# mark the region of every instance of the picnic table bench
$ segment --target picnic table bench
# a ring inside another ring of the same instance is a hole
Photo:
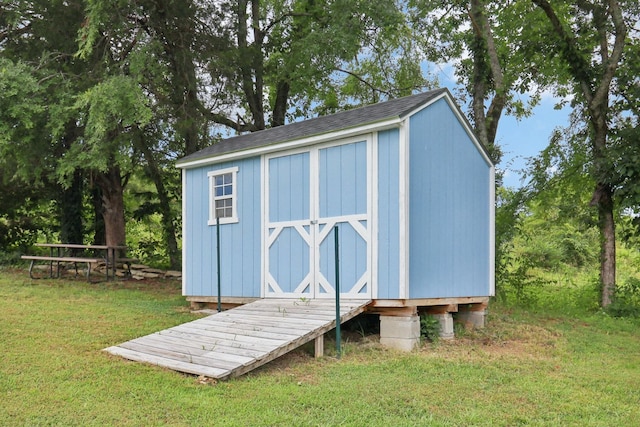
[[[26,260],[30,260],[29,274],[30,278],[35,279],[33,275],[33,268],[36,261],[50,261],[50,277],[53,277],[53,264],[56,263],[56,277],[60,277],[60,262],[69,262],[74,263],[75,273],[76,277],[78,273],[77,263],[86,263],[87,267],[86,272],[87,281],[90,281],[91,264],[106,261],[102,258],[75,257],[59,256],[40,256],[24,255],[20,257]]]
[[[116,267],[116,262],[121,262],[126,264],[130,270],[130,263],[136,260],[129,258],[119,258],[117,253],[121,250],[126,250],[126,246],[89,245],[77,244],[51,243],[38,243],[34,246],[50,248],[50,253],[48,256],[44,255],[24,255],[20,258],[31,261],[28,273],[32,279],[36,279],[33,275],[33,268],[36,261],[49,261],[49,273],[50,277],[54,277],[53,270],[54,263],[56,266],[56,277],[60,277],[60,270],[61,264],[66,262],[74,264],[76,277],[78,273],[77,263],[84,263],[87,265],[86,272],[87,281],[90,281],[91,265],[97,263],[104,262],[106,266],[106,271],[107,281],[109,278],[109,272],[110,268],[115,279]],[[82,256],[65,253],[71,251],[81,251],[89,250],[104,251],[104,257],[96,256]]]

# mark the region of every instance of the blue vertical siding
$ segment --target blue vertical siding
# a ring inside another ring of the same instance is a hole
[[[325,218],[346,215],[367,213],[367,169],[366,141],[341,145],[319,150],[319,170],[320,192],[319,209],[321,218]]]
[[[485,296],[490,294],[489,274],[490,192],[489,174],[490,167],[475,146],[445,100],[443,99],[410,118],[410,203],[409,282],[411,298]]]
[[[269,186],[270,190],[269,199],[269,222],[275,222],[310,219],[310,180],[309,152],[273,158],[269,159]]]
[[[238,166],[237,183],[236,182],[238,223],[220,225],[221,251],[221,279],[223,296],[260,297],[261,262],[260,249],[261,242],[260,219],[261,205],[260,184],[261,174],[259,157],[186,170],[184,195],[186,204],[186,211],[184,220],[186,244],[183,253],[186,279],[185,288],[185,296],[217,296],[216,237],[216,227],[208,225],[209,213],[209,181],[207,175],[209,171]]]
[[[283,292],[294,292],[297,287],[308,274],[311,270],[310,261],[310,248],[295,228],[287,227],[282,230],[277,239],[269,249],[269,271]],[[311,289],[302,291],[310,293]]]
[[[349,223],[338,223],[339,247],[339,262],[340,284],[342,293],[349,292],[367,270],[367,244]],[[334,289],[336,285],[335,274],[335,235],[333,230],[327,236],[320,244],[319,250],[320,254],[320,272]],[[368,293],[370,284],[368,283],[366,287],[361,290],[362,295]]]
[[[269,215],[268,222],[273,223],[288,221],[310,220],[310,156],[309,151],[297,154],[289,155],[269,159],[268,172]],[[295,228],[288,226],[282,230],[269,249],[269,272],[283,292],[293,292],[311,270],[310,260],[311,250],[309,245]],[[311,230],[307,224],[304,229],[308,234]]]
[[[378,293],[377,298],[384,299],[394,299],[399,298],[399,261],[400,257],[399,238],[399,129],[394,129],[378,133],[378,201],[377,205],[378,217],[378,234],[377,238],[378,250],[377,261],[373,267],[378,269],[377,280]]]
[[[319,149],[319,222],[323,228],[323,219],[367,213],[367,141],[360,141],[352,143]],[[348,222],[338,222],[340,242],[340,263],[341,292],[348,292],[358,281],[367,270],[367,243]],[[335,256],[334,233],[330,232],[322,242],[316,242],[319,246],[319,268],[320,272],[335,290]],[[362,225],[366,228],[370,227],[365,221]]]

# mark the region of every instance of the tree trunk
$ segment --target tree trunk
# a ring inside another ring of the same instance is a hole
[[[286,118],[286,111],[288,104],[288,100],[290,88],[290,85],[288,81],[282,81],[282,80],[277,83],[275,100],[273,110],[271,126],[273,127],[282,126],[285,124]]]
[[[262,52],[262,40],[264,36],[260,31],[259,26],[259,0],[240,0],[238,3],[238,31],[237,35],[238,51],[238,66],[241,79],[241,85],[253,123],[253,127],[252,131],[265,129],[266,125],[264,114],[263,97],[263,66],[264,60]],[[253,33],[251,37],[249,35],[248,22],[250,18],[253,25]],[[248,17],[247,7],[251,2],[251,8],[252,16]]]
[[[73,174],[70,184],[67,188],[61,188],[60,197],[59,215],[60,219],[60,240],[64,243],[73,243],[82,244],[84,239],[83,224],[83,174],[80,169],[76,169]],[[61,141],[61,146],[62,152],[57,154],[61,157],[70,149],[80,135],[80,130],[74,121],[68,121],[65,126],[65,131]]]
[[[195,35],[194,20],[195,7],[189,2],[174,2],[170,0],[156,2],[158,7],[152,7],[150,24],[158,35],[158,40],[162,43],[171,71],[171,99],[176,132],[184,148],[184,154],[187,155],[195,152],[202,148],[201,130],[204,120],[200,111],[200,101],[198,97],[198,80],[192,47]]]
[[[106,245],[111,246],[120,246],[126,244],[126,237],[124,211],[124,203],[122,178],[120,174],[120,170],[118,166],[112,166],[106,172],[98,174],[96,180],[97,184],[100,188],[102,196],[103,211],[102,212],[105,224],[105,235]]]
[[[601,240],[600,268],[601,292],[601,301],[602,307],[606,307],[611,304],[615,293],[616,281],[616,254],[615,225],[613,211],[613,192],[609,186],[604,184],[597,184],[594,194],[594,198],[598,208],[600,238]]]
[[[595,178],[598,180],[590,203],[598,209],[598,222],[600,237],[600,271],[601,293],[601,304],[603,308],[611,304],[616,289],[616,252],[614,206],[613,198],[614,192],[611,186],[606,183],[606,178],[609,174],[609,166],[607,160],[607,142],[608,126],[605,119],[605,112],[608,106],[608,97],[605,97],[605,104],[591,107],[590,114],[593,132],[592,147]]]
[[[101,189],[97,185],[93,185],[91,189],[91,202],[94,216],[93,229],[94,236],[93,237],[93,245],[106,245],[105,226],[103,212],[103,206],[101,193]]]
[[[76,170],[73,175],[72,181],[70,187],[61,189],[60,202],[60,240],[64,243],[73,243],[82,244],[84,239],[82,218],[83,196],[82,174],[80,170]]]
[[[471,46],[473,61],[473,79],[472,108],[476,135],[488,151],[495,164],[500,162],[501,152],[495,144],[495,139],[500,118],[506,102],[506,95],[507,89],[504,82],[504,75],[494,40],[490,24],[487,18],[483,2],[479,0],[470,0],[469,14],[474,32],[474,36]],[[493,97],[487,111],[485,113],[485,103],[493,90]]]

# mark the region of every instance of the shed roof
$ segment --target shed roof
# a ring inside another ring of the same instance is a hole
[[[215,157],[229,153],[242,151],[312,136],[370,124],[394,118],[403,118],[413,111],[444,93],[448,89],[436,89],[427,92],[391,100],[325,116],[310,119],[264,130],[228,138],[192,154],[184,157],[178,161],[178,165]]]

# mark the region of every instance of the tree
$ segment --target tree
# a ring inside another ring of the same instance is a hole
[[[345,104],[344,100],[374,102],[381,98],[362,96],[368,92],[391,98],[425,86],[417,61],[403,60],[398,52],[407,52],[409,39],[403,13],[392,0],[373,2],[364,1],[256,0],[244,0],[238,2],[218,3],[212,16],[226,16],[209,39],[218,41],[206,64],[209,74],[212,93],[221,95],[208,100],[211,121],[237,132],[254,131],[282,125],[289,121],[315,113],[335,112],[337,104]]]
[[[30,117],[23,113],[20,119],[25,123],[38,120],[38,126],[21,126],[26,130],[20,135],[9,136],[12,140],[3,147],[11,154],[8,158],[18,159],[17,176],[26,181],[57,183],[61,188],[58,198],[61,222],[61,239],[76,242],[83,240],[84,229],[82,219],[84,182],[98,186],[102,204],[100,214],[104,217],[105,243],[112,245],[121,245],[125,243],[123,187],[131,170],[131,162],[136,160],[135,139],[140,127],[149,121],[147,113],[148,109],[141,88],[125,76],[115,75],[114,71],[126,65],[118,55],[120,45],[126,49],[134,47],[122,39],[102,39],[93,51],[81,57],[77,56],[77,36],[85,17],[85,1],[51,2],[41,1],[12,1],[2,6],[8,17],[2,32],[2,56],[17,58],[24,63],[25,71],[34,78],[38,97],[19,99],[18,106],[40,101],[41,111],[32,111]],[[27,157],[29,152],[37,152],[39,156]]]
[[[574,104],[582,106],[584,115],[590,126],[590,132],[588,140],[591,159],[591,174],[596,182],[590,204],[597,208],[601,243],[600,276],[602,291],[601,306],[606,307],[611,303],[616,283],[616,241],[614,211],[614,168],[610,161],[611,140],[610,127],[613,117],[610,101],[612,86],[620,69],[628,59],[624,56],[627,45],[628,25],[627,20],[637,23],[638,13],[637,2],[619,2],[615,0],[604,2],[573,2],[538,0],[531,1],[546,18],[547,23],[542,32],[553,53],[564,63],[564,72],[569,74],[575,84],[573,88]]]
[[[42,124],[42,118],[45,110],[43,94],[37,80],[32,74],[32,69],[27,64],[0,57],[0,248],[11,251],[16,250],[22,251],[37,239],[38,232],[46,231],[50,228],[51,204],[46,202],[58,190],[56,186],[43,182],[44,170],[43,162],[38,161],[43,153],[37,139],[39,134],[37,130]],[[45,212],[41,215],[34,215],[33,212]]]
[[[453,64],[460,85],[464,88],[463,99],[469,99],[470,113],[476,135],[489,152],[494,163],[499,164],[501,157],[501,151],[495,139],[500,118],[505,112],[520,117],[527,116],[539,99],[539,94],[548,83],[544,75],[527,67],[523,56],[534,51],[521,42],[522,28],[521,6],[517,3],[508,3],[479,0],[461,0],[445,4],[437,0],[411,0],[409,4],[415,30],[420,34],[424,53],[427,60],[436,64]],[[527,103],[520,100],[517,94],[529,93]]]
[[[64,179],[79,168],[89,171],[94,182],[99,187],[103,205],[103,215],[105,223],[105,243],[110,246],[118,246],[126,244],[123,188],[139,159],[139,151],[135,148],[143,128],[151,119],[151,112],[147,105],[147,99],[135,80],[127,76],[117,75],[108,77],[79,96],[75,105],[84,128],[84,136],[71,147],[67,156],[60,161],[59,172]]]
[[[0,148],[5,162],[11,162],[11,167],[3,168],[4,172],[13,174],[4,178],[24,186],[41,185],[56,188],[54,192],[61,226],[61,240],[73,242],[82,241],[83,228],[82,217],[82,189],[83,177],[81,173],[72,174],[68,183],[61,183],[56,174],[56,159],[61,157],[81,132],[75,119],[69,115],[69,108],[73,101],[73,94],[86,84],[86,70],[81,62],[73,59],[75,28],[80,25],[82,14],[82,5],[80,1],[50,4],[44,1],[9,1],[0,5],[0,54],[4,59],[2,78],[5,84],[10,86],[18,80],[9,70],[20,70],[21,86],[5,92],[5,99],[12,104],[6,108],[0,131],[4,144]]]

